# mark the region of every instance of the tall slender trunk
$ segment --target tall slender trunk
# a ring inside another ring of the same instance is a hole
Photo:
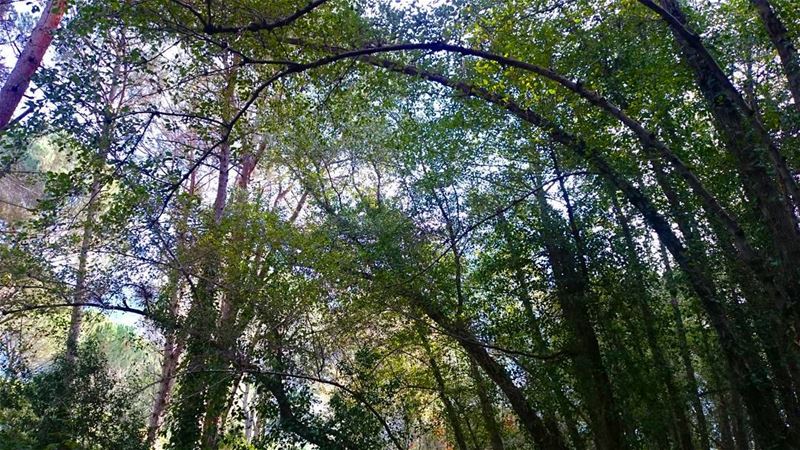
[[[230,416],[230,413],[236,401],[237,394],[243,379],[243,374],[238,374],[230,384],[231,386],[225,405],[218,419],[218,427],[212,441],[213,447],[218,447],[218,441],[220,433],[224,432],[228,420]]]
[[[731,405],[731,411],[733,418],[732,427],[737,450],[750,450],[751,447],[748,432],[747,421],[744,416],[744,409],[742,406],[742,399],[738,392],[734,390],[731,393],[732,402]],[[774,447],[773,448],[779,449],[783,447]],[[787,446],[786,448],[791,448]]]
[[[699,449],[704,450],[709,450],[711,447],[709,435],[709,429],[705,413],[699,393],[697,377],[691,357],[686,331],[677,295],[677,290],[674,285],[671,265],[663,245],[660,246],[661,257],[665,270],[665,276],[667,280],[667,288],[669,292],[674,324],[678,340],[678,348],[687,384],[688,395],[695,415],[697,434],[699,438]]]
[[[223,382],[227,376],[218,374],[211,374],[209,384],[202,388],[208,392],[208,401],[205,408],[201,434],[202,436],[203,448],[209,449],[216,448],[216,443],[220,429],[220,422],[229,394],[229,382]],[[219,169],[217,190],[213,210],[213,217],[215,226],[219,226],[222,220],[224,211],[227,202],[231,146],[227,141],[220,145],[218,159]],[[210,339],[218,350],[227,350],[232,337],[229,329],[224,329],[221,325],[227,322],[232,313],[230,302],[225,292],[220,292],[221,298],[219,304],[218,320],[212,326],[216,331],[211,334]],[[208,284],[204,287],[217,291],[211,286],[219,275],[218,261],[209,261]],[[227,367],[225,360],[217,355],[210,355],[200,367],[213,366],[217,363]],[[216,300],[213,295],[208,297],[212,302]],[[230,89],[233,90],[233,84],[229,83]]]
[[[454,436],[458,450],[468,450],[466,441],[459,416],[447,392],[445,381],[435,357],[432,351],[427,335],[427,330],[424,329],[424,324],[419,324],[418,329],[418,333],[423,347],[427,356],[430,368],[434,378],[439,396],[444,408],[444,412]]]
[[[720,450],[747,450],[748,446],[741,447],[742,443],[737,435],[736,423],[743,424],[746,412],[740,402],[733,405],[730,401],[735,390],[733,377],[726,375],[727,363],[724,358],[720,358],[718,354],[718,347],[714,345],[709,332],[705,328],[700,328],[695,331],[700,333],[698,353],[701,359],[706,363],[707,367],[705,384],[708,395],[715,398],[713,410],[716,420],[716,428],[720,435],[719,446]],[[698,316],[698,320],[703,319]]]
[[[220,168],[225,167],[225,176],[220,175],[215,208],[215,221],[219,222],[222,217],[222,211],[226,203],[246,202],[248,185],[257,163],[266,146],[266,141],[262,141],[255,152],[245,154],[242,161],[242,171],[236,182],[238,188],[237,195],[228,201],[227,196],[228,173],[230,164],[230,146],[226,145],[220,157]],[[217,382],[210,390],[213,392],[207,408],[203,426],[203,439],[207,448],[212,448],[216,446],[220,434],[223,430],[232,403],[235,397],[238,383]],[[229,295],[223,295],[220,301],[219,317],[215,326],[217,331],[215,335],[217,346],[224,352],[232,352],[247,323],[239,323],[240,305],[237,300]],[[226,92],[226,97],[229,105],[233,104],[233,91]],[[234,231],[232,240],[237,242],[240,238],[238,231]],[[227,362],[219,361],[223,364],[227,366]],[[232,81],[229,86],[233,87]]]
[[[600,346],[589,314],[588,307],[592,297],[586,276],[568,248],[555,214],[549,206],[542,190],[537,190],[536,197],[542,218],[542,234],[556,285],[556,296],[571,334],[571,338],[576,354],[573,359],[573,363],[579,391],[586,402],[591,420],[591,425],[596,444],[599,449],[621,449],[627,446],[624,432],[625,428],[620,416],[609,377],[602,360]]]
[[[586,250],[586,246],[582,237],[578,226],[575,212],[571,198],[567,189],[558,156],[555,150],[551,148],[549,152],[553,165],[553,169],[566,210],[568,223],[571,235],[576,247],[576,258],[578,259],[583,276],[587,281],[589,276],[587,262],[588,255]]]
[[[502,436],[499,425],[496,418],[494,408],[492,402],[487,393],[487,387],[481,374],[474,360],[469,358],[470,370],[470,374],[475,385],[476,393],[478,397],[482,415],[484,426],[489,437],[492,450],[504,450],[504,446]]]
[[[72,308],[71,319],[66,342],[66,361],[70,364],[74,362],[77,355],[83,317],[83,307],[78,304],[85,302],[87,297],[86,279],[88,274],[88,260],[92,242],[94,237],[96,216],[99,210],[103,184],[101,171],[108,153],[111,147],[111,138],[113,119],[110,110],[106,109],[103,113],[100,135],[97,141],[98,152],[92,162],[92,180],[89,195],[85,209],[85,215],[78,261],[78,269],[76,273],[76,284],[72,302],[77,305]],[[112,95],[108,98],[112,98],[116,91],[116,83],[111,89]]]
[[[83,316],[83,308],[80,304],[86,302],[87,294],[86,280],[88,259],[92,240],[94,235],[95,217],[99,208],[100,196],[102,185],[99,175],[94,175],[85,211],[86,215],[83,226],[83,230],[78,258],[78,264],[73,301],[76,305],[72,307],[70,323],[66,343],[66,361],[70,364],[74,363],[77,356]]]
[[[756,343],[750,334],[741,330],[749,328],[735,317],[728,318],[713,282],[707,274],[709,262],[705,256],[705,244],[700,237],[696,225],[682,210],[680,198],[667,179],[658,162],[654,161],[653,165],[657,180],[669,203],[681,232],[688,242],[688,254],[682,255],[672,252],[676,261],[680,261],[677,257],[691,258],[696,271],[692,273],[684,272],[691,277],[701,277],[706,285],[707,292],[699,296],[718,334],[719,341],[728,363],[731,384],[741,395],[751,420],[755,434],[760,439],[764,448],[780,448],[786,440],[786,429],[783,421],[780,417],[772,388],[769,384],[767,375],[759,354]]]
[[[767,425],[781,429],[782,420],[776,417],[777,407],[774,394],[769,382],[765,367],[760,363],[748,373],[746,381],[741,380],[745,375],[728,360],[729,373],[733,372],[730,380],[731,384],[737,392],[737,399],[744,398],[754,430],[764,429],[766,421],[772,422]],[[697,225],[680,211],[680,201],[677,194],[669,184],[659,166],[655,163],[656,178],[661,186],[678,220],[679,227],[687,238],[689,245],[698,260],[705,261],[704,252],[704,245],[697,231]],[[742,353],[752,353],[755,360],[755,354],[758,350],[756,342],[752,339],[749,325],[741,314],[733,313],[731,319],[740,337],[740,348]],[[767,436],[762,435],[761,440],[781,440],[786,439],[783,435]],[[752,411],[757,408],[763,412],[763,417],[754,417]],[[733,413],[737,420],[741,420],[742,416],[741,411],[737,410]],[[763,328],[759,327],[757,331],[763,336]],[[727,342],[720,340],[724,350]],[[695,405],[695,410],[703,410],[699,405]],[[772,367],[783,368],[772,363]],[[675,306],[674,310],[677,315],[679,311]],[[765,336],[769,345],[769,336]],[[761,394],[754,394],[757,390]],[[754,405],[760,402],[760,406]]]
[[[166,341],[163,349],[164,355],[162,360],[161,377],[156,395],[148,421],[146,441],[148,446],[151,447],[155,444],[156,438],[162,424],[162,419],[169,403],[170,395],[174,386],[179,360],[182,353],[182,343],[176,342],[176,335],[171,333],[166,336]]]
[[[549,152],[560,193],[566,207],[567,221],[571,235],[576,247],[576,257],[579,262],[582,275],[588,287],[589,271],[587,261],[589,257],[586,248],[587,248],[579,228],[573,203],[566,186],[564,174],[562,170],[556,150],[552,147]],[[576,446],[580,448],[583,444],[575,426],[574,420],[568,419],[567,423],[569,427],[570,433]],[[564,394],[559,391],[559,403],[563,405],[568,402]],[[625,417],[618,417],[624,423]],[[613,399],[613,395],[609,387],[609,392]],[[565,411],[562,416],[566,414],[566,408],[562,407]],[[604,366],[601,370],[605,371]],[[627,429],[628,432],[632,431]]]
[[[26,43],[14,67],[0,90],[0,131],[6,128],[26,91],[34,74],[41,64],[43,58],[53,39],[53,34],[58,27],[67,8],[66,0],[49,0],[42,9],[42,13],[36,25]]]
[[[227,200],[229,175],[230,157],[230,153],[231,149],[230,145],[227,141],[219,146],[220,150],[218,156],[218,176],[216,194],[213,209],[213,218],[216,225],[220,225]]]
[[[514,382],[504,366],[494,359],[476,337],[469,329],[466,324],[449,320],[441,310],[428,299],[413,291],[407,291],[403,294],[411,301],[413,305],[421,309],[436,324],[446,330],[449,335],[454,338],[465,351],[481,368],[506,396],[512,409],[517,416],[521,427],[525,429],[536,445],[542,448],[557,450],[564,450],[568,449],[559,430],[542,420],[537,412],[528,401],[523,391]]]
[[[637,255],[636,246],[628,219],[623,212],[612,191],[611,196],[612,206],[621,228],[625,243],[628,262],[632,268],[633,275],[636,288],[640,293],[637,302],[644,326],[646,339],[652,355],[655,368],[665,388],[680,446],[683,450],[690,450],[694,449],[690,424],[685,412],[685,403],[678,391],[677,385],[672,373],[672,366],[659,343],[655,317],[649,304],[650,296],[646,287],[643,282],[645,278],[644,269]]]
[[[242,400],[242,409],[244,416],[244,435],[246,443],[251,443],[255,435],[257,424],[257,411],[251,407],[251,395],[255,395],[255,393],[251,394],[250,383],[246,382],[244,384]]]
[[[162,350],[161,377],[148,421],[146,443],[152,448],[162,424],[162,420],[168,406],[177,376],[177,370],[185,345],[185,335],[169,326],[164,332],[165,341]],[[170,284],[171,290],[169,295],[170,301],[168,309],[169,319],[176,322],[179,320],[180,308],[180,302],[183,295],[181,278],[183,275],[181,266],[172,269]],[[184,206],[181,211],[176,225],[177,235],[177,244],[175,254],[179,257],[174,263],[178,265],[182,264],[181,259],[185,249],[189,208]],[[191,196],[196,195],[196,173],[192,172],[189,177],[189,185],[186,192]]]
[[[171,393],[175,383],[178,365],[183,349],[184,342],[174,330],[165,330],[165,340],[162,352],[161,370],[159,384],[148,421],[146,441],[148,446],[152,448],[154,445],[161,426],[163,416],[169,403]],[[177,274],[173,274],[172,287],[170,298],[169,313],[171,318],[177,318],[181,294],[181,284],[177,278]]]
[[[224,334],[230,332],[219,328],[219,317],[228,307],[225,299],[220,300],[217,286],[220,270],[219,254],[213,246],[205,256],[200,269],[201,273],[184,326],[187,330],[185,340],[187,370],[195,373],[183,377],[180,385],[181,403],[177,409],[177,425],[179,432],[173,433],[172,444],[176,447],[193,447],[199,445],[203,448],[215,448],[221,414],[227,402],[230,381],[225,374],[214,372],[210,373],[206,370],[228,367],[229,361],[219,353],[220,349],[219,332]],[[222,222],[227,201],[230,165],[231,147],[228,131],[224,127],[218,131],[225,139],[218,147],[218,168],[217,187],[212,210],[212,229],[217,229]],[[220,101],[224,102],[223,121],[230,120],[235,91],[236,67],[229,67]]]
[[[477,449],[481,447],[477,436],[470,416],[467,412],[465,405],[463,405],[457,396],[452,396],[451,398],[460,416],[464,418],[464,424],[469,435],[472,448]]]
[[[503,234],[509,248],[511,258],[510,263],[516,285],[515,290],[525,313],[528,332],[532,340],[534,350],[542,354],[548,354],[551,350],[542,333],[539,322],[533,307],[527,276],[524,270],[525,261],[513,236],[508,222],[502,214],[499,218],[499,228]],[[544,367],[540,367],[533,376],[542,377],[545,386],[553,398],[552,402],[556,405],[557,410],[569,433],[572,444],[576,449],[581,450],[586,447],[583,438],[578,430],[577,415],[574,410],[574,406],[564,392],[567,382],[560,372],[558,367],[553,367],[551,371]]]
[[[769,37],[778,53],[788,85],[794,101],[794,105],[800,112],[800,59],[796,48],[790,37],[786,28],[776,13],[768,0],[750,0],[755,7],[763,23]]]
[[[726,393],[720,392],[717,396],[717,404],[716,413],[720,437],[719,440],[719,450],[737,450],[733,435],[733,430],[731,422],[731,416],[729,413],[730,409],[729,404],[726,398]]]

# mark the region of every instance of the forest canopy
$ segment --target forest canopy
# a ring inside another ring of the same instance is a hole
[[[0,449],[306,449],[779,450],[800,448],[800,25],[800,2],[787,0],[0,0]]]

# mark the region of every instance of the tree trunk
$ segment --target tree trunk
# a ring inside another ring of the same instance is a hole
[[[161,378],[148,421],[147,438],[146,443],[152,448],[162,424],[162,419],[168,406],[177,375],[178,364],[183,353],[185,342],[185,334],[170,327],[164,330],[165,340],[162,351],[161,372]],[[172,291],[169,296],[170,302],[168,309],[169,319],[178,322],[180,312],[180,303],[182,296],[182,268],[172,268],[170,284]],[[174,264],[182,264],[181,259],[186,246],[187,223],[189,210],[185,205],[181,211],[176,225],[177,235],[176,255],[177,259]],[[193,172],[190,176],[187,192],[190,196],[196,195],[196,173]]]
[[[777,410],[777,405],[755,342],[749,333],[739,331],[749,328],[735,317],[731,318],[735,323],[729,325],[723,306],[716,298],[712,303],[705,303],[705,310],[715,312],[711,317],[713,325],[716,320],[725,321],[715,327],[724,325],[726,334],[718,334],[721,346],[727,358],[731,385],[740,392],[750,415],[754,430],[764,430],[762,440],[777,442],[785,439],[785,428]],[[677,220],[678,227],[687,240],[691,258],[699,264],[695,275],[700,275],[707,280],[709,288],[716,292],[710,278],[701,271],[706,271],[709,263],[705,257],[705,245],[698,233],[696,224],[681,209],[681,200],[667,179],[659,163],[655,160],[653,165],[657,181],[661,187]],[[742,370],[741,364],[748,364],[750,369]],[[765,431],[771,428],[771,432]]]
[[[684,372],[687,382],[687,389],[690,401],[695,414],[697,433],[699,437],[699,448],[702,450],[710,450],[709,430],[706,417],[698,390],[698,382],[692,361],[681,311],[678,302],[677,292],[673,282],[672,270],[665,249],[660,245],[661,256],[665,269],[665,276],[667,280],[667,286],[670,296],[670,302],[673,313],[673,318],[678,341],[678,347]]]
[[[66,0],[48,0],[37,23],[25,45],[15,65],[2,88],[0,88],[0,132],[7,127],[15,111],[26,91],[34,74],[41,64],[43,58],[52,41],[54,32],[58,27],[67,8]]]
[[[307,423],[295,414],[290,398],[287,394],[281,378],[276,376],[261,376],[259,380],[261,385],[271,392],[278,406],[279,421],[283,429],[298,436],[321,449],[340,450],[354,450],[358,448],[345,442],[341,442],[331,439],[330,434],[346,441],[346,437],[333,430],[326,430],[330,432],[328,433],[312,424]]]
[[[164,414],[169,403],[171,393],[175,383],[178,365],[183,349],[183,340],[179,340],[179,335],[173,330],[166,330],[161,367],[161,373],[158,388],[148,421],[146,442],[149,448],[154,446]],[[181,283],[176,279],[174,279],[169,311],[172,319],[177,318],[179,303],[181,296]]]
[[[223,374],[214,373],[209,376],[210,380],[203,388],[207,393],[208,400],[205,407],[202,429],[202,436],[203,448],[210,449],[216,448],[216,443],[218,436],[221,417],[229,395],[230,378]],[[214,226],[220,226],[227,201],[227,194],[230,164],[230,144],[226,142],[220,145],[220,152],[218,158],[219,169],[217,189],[213,210]],[[211,332],[209,345],[213,343],[216,351],[227,350],[230,346],[230,329],[223,328],[223,324],[227,324],[232,313],[232,306],[223,291],[219,306],[218,319],[212,326],[217,332]],[[228,366],[226,362],[216,354],[212,354],[198,367],[201,371],[204,367],[223,368]],[[208,282],[204,288],[216,291],[212,286],[218,277],[219,261],[209,261]],[[215,300],[212,295],[208,299],[213,309]],[[210,276],[213,271],[214,275]]]
[[[787,82],[794,101],[794,107],[800,111],[800,58],[786,28],[771,6],[769,0],[750,0],[755,7],[763,23],[768,35],[779,55]]]
[[[470,373],[475,385],[476,393],[478,397],[485,428],[489,437],[492,450],[504,450],[502,435],[499,425],[496,419],[494,408],[492,402],[487,393],[487,388],[476,364],[474,360],[469,358],[470,369]]]
[[[169,402],[170,394],[174,385],[178,364],[182,350],[182,346],[176,344],[175,334],[171,334],[166,337],[166,342],[164,346],[164,357],[162,361],[161,374],[161,378],[156,396],[148,422],[147,435],[147,446],[153,447],[159,430],[161,426],[161,422]]]
[[[542,235],[552,270],[556,287],[556,296],[560,305],[576,351],[573,361],[579,391],[586,402],[591,420],[591,425],[598,449],[622,449],[627,447],[623,424],[620,417],[610,380],[602,360],[600,346],[589,315],[588,306],[592,298],[588,283],[578,261],[572,256],[573,252],[568,249],[554,212],[548,204],[542,190],[537,190],[536,196],[542,218]]]
[[[741,396],[735,391],[731,391],[732,405],[731,411],[734,419],[732,425],[733,433],[737,450],[750,450],[751,447],[748,435],[747,422],[743,414],[744,410],[742,406]],[[778,449],[783,447],[772,447]],[[791,448],[787,446],[786,448]]]
[[[651,298],[643,281],[645,277],[644,269],[638,257],[635,243],[628,219],[620,207],[612,191],[611,196],[613,210],[620,225],[625,243],[628,262],[632,269],[632,273],[636,287],[640,294],[637,302],[644,326],[646,339],[652,355],[655,368],[665,388],[680,446],[684,450],[694,450],[690,424],[685,412],[685,403],[678,391],[675,379],[672,374],[672,365],[665,355],[659,342],[656,321],[651,308],[648,302]]]
[[[535,351],[544,354],[550,353],[551,349],[544,337],[540,328],[539,322],[534,311],[528,283],[527,276],[524,272],[525,261],[511,232],[510,225],[502,214],[498,219],[499,226],[509,247],[512,268],[516,285],[516,291],[526,317],[526,322],[533,345]],[[584,438],[579,434],[574,407],[564,392],[568,384],[563,378],[558,367],[554,367],[550,370],[540,366],[533,376],[544,378],[544,382],[553,397],[553,402],[556,406],[559,414],[565,423],[574,447],[579,450],[585,449]]]
[[[438,364],[432,351],[426,333],[428,332],[423,328],[425,324],[419,324],[418,331],[422,344],[428,358],[429,365],[435,381],[440,399],[443,405],[445,415],[449,423],[459,450],[468,450],[464,433],[461,427],[461,423],[459,417],[447,392],[446,385]]]
[[[66,342],[66,361],[70,364],[74,363],[77,356],[83,315],[83,308],[80,304],[86,302],[86,284],[88,257],[94,233],[95,217],[98,210],[102,185],[99,175],[94,175],[86,208],[86,214],[78,259],[78,264],[73,301],[76,305],[72,307],[71,319]]]
[[[524,428],[536,445],[542,448],[557,450],[568,450],[559,430],[550,426],[544,422],[530,404],[522,390],[516,386],[506,369],[492,357],[465,324],[448,320],[440,309],[417,293],[408,291],[404,295],[415,305],[459,343],[469,356],[473,358],[491,380],[497,385],[507,398],[512,409],[518,417],[520,426]]]
[[[228,193],[227,190],[229,176],[230,154],[230,145],[227,141],[220,145],[220,149],[218,157],[218,181],[215,199],[213,207],[213,215],[215,224],[219,225],[221,221],[226,203]]]
[[[246,382],[244,384],[244,390],[242,400],[242,408],[244,416],[244,432],[245,442],[250,444],[255,436],[257,424],[257,413],[255,409],[251,407],[251,400],[250,383]],[[251,394],[255,395],[256,393]]]
[[[217,286],[220,270],[220,263],[216,250],[212,248],[201,263],[201,274],[184,326],[187,330],[185,347],[188,371],[196,373],[185,376],[180,384],[182,400],[177,411],[179,432],[173,434],[173,445],[177,447],[189,447],[200,445],[204,448],[215,448],[218,435],[220,419],[227,402],[231,379],[223,373],[208,372],[208,369],[229,369],[229,360],[219,353],[227,348],[218,337],[231,331],[219,327],[220,316],[227,313],[229,306],[224,299],[220,300]],[[219,132],[223,141],[219,144],[217,188],[212,208],[213,218],[213,227],[219,227],[222,221],[228,197],[231,148],[229,130],[222,127]],[[227,122],[233,109],[237,68],[233,64],[227,71],[220,97],[223,106],[222,119]]]
[[[86,283],[88,259],[94,234],[95,221],[100,205],[103,182],[100,172],[111,147],[112,117],[110,110],[106,109],[102,115],[102,125],[99,139],[97,140],[98,152],[93,161],[97,166],[93,165],[92,182],[85,211],[86,215],[83,227],[83,232],[79,254],[73,303],[79,304],[86,302]],[[74,363],[78,350],[83,314],[82,306],[77,305],[72,308],[71,320],[66,343],[66,361],[70,364]],[[112,87],[112,94],[116,89],[116,83]]]
[[[788,297],[783,299],[783,304],[777,306],[778,310],[794,321],[798,321],[798,306],[800,291],[800,237],[795,209],[800,201],[800,191],[776,144],[760,122],[757,115],[716,63],[698,36],[686,28],[687,21],[681,8],[675,0],[660,0],[660,6],[649,0],[639,1],[658,13],[668,23],[688,65],[692,68],[700,91],[708,105],[723,144],[736,162],[744,190],[770,233],[772,243],[771,253],[779,258],[775,269],[779,274]],[[777,175],[777,183],[770,174],[771,165]]]

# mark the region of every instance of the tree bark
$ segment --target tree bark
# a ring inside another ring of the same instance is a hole
[[[770,233],[772,243],[771,253],[779,258],[778,270],[788,297],[784,298],[784,304],[777,305],[779,311],[794,321],[798,321],[798,307],[800,288],[800,237],[795,209],[800,201],[800,192],[790,171],[775,142],[761,123],[756,113],[726,76],[703,44],[699,36],[687,29],[687,20],[679,4],[674,0],[660,0],[660,6],[649,0],[639,1],[660,15],[669,26],[687,63],[693,71],[700,91],[708,106],[723,144],[736,162],[744,190]],[[776,181],[768,169],[771,165],[777,175]]]
[[[187,370],[198,373],[183,377],[180,387],[182,400],[177,412],[179,432],[173,433],[172,444],[176,447],[192,447],[200,445],[204,448],[215,448],[218,435],[220,418],[228,397],[231,378],[216,372],[206,372],[210,369],[228,368],[228,361],[218,355],[219,350],[227,348],[219,339],[218,333],[226,334],[231,331],[220,328],[220,316],[229,314],[227,301],[223,298],[218,309],[218,291],[217,286],[220,270],[220,263],[216,249],[212,248],[201,263],[201,275],[184,325],[186,336],[179,339],[185,339]],[[212,208],[213,227],[219,227],[222,221],[228,197],[231,145],[228,130],[223,127],[219,132],[225,140],[219,144],[217,187]],[[220,99],[223,103],[223,120],[228,121],[230,112],[233,108],[233,98],[235,91],[236,67],[230,67],[224,79],[225,83]]]
[[[516,386],[505,368],[492,357],[465,324],[448,320],[442,311],[425,298],[415,292],[407,291],[403,295],[410,300],[412,304],[421,309],[431,320],[442,328],[459,343],[469,356],[473,358],[491,380],[497,385],[507,398],[512,409],[518,417],[520,426],[524,428],[537,446],[544,449],[564,450],[568,449],[559,430],[550,426],[544,422],[530,404],[522,390]]]
[[[261,376],[259,381],[272,394],[278,405],[279,420],[282,427],[287,431],[295,434],[308,442],[317,446],[322,449],[328,449],[335,450],[344,449],[356,450],[357,447],[344,442],[339,442],[331,438],[330,435],[345,439],[340,433],[320,429],[311,424],[306,423],[295,414],[291,401],[287,394],[281,378],[276,376]]]
[[[177,375],[178,365],[184,350],[185,342],[185,334],[174,329],[164,329],[165,341],[162,351],[161,378],[148,421],[147,436],[147,445],[152,448],[162,424],[162,419],[169,404]],[[182,267],[171,268],[170,283],[172,290],[169,295],[170,301],[168,308],[169,320],[178,321],[180,312],[180,302],[183,294],[182,289],[183,285],[181,277],[184,276]],[[189,210],[187,206],[183,205],[176,225],[177,237],[176,251],[177,259],[174,264],[182,264],[181,258],[186,248],[187,225]],[[192,196],[196,195],[196,175],[193,171],[189,179],[189,185],[186,190],[188,195]]]
[[[516,285],[515,289],[526,316],[526,322],[533,345],[534,350],[542,354],[546,354],[551,352],[550,346],[546,341],[533,308],[527,276],[524,272],[524,259],[520,253],[519,248],[511,232],[509,222],[501,215],[499,219],[499,227],[505,238],[509,247],[511,259],[510,263]],[[557,407],[558,413],[566,425],[573,446],[578,450],[582,450],[586,447],[583,437],[578,430],[577,415],[574,411],[575,407],[563,392],[567,384],[558,367],[554,367],[549,370],[541,365],[533,376],[544,378],[544,382],[553,397],[553,402]]]
[[[161,374],[161,378],[155,400],[148,421],[146,442],[149,447],[153,447],[162,423],[162,419],[169,403],[172,388],[174,387],[178,364],[182,350],[182,345],[176,344],[175,334],[171,334],[166,337],[166,341],[164,347],[164,357],[162,361]]]
[[[250,383],[246,382],[244,384],[244,390],[242,400],[242,408],[244,416],[244,435],[246,443],[251,443],[256,435],[257,419],[257,411],[251,407],[251,398]],[[251,394],[255,397],[256,393]]]
[[[556,286],[556,297],[561,308],[575,348],[573,363],[579,391],[586,402],[597,449],[622,449],[627,447],[624,431],[625,429],[620,417],[610,380],[602,360],[600,346],[588,310],[588,305],[592,297],[586,276],[576,259],[584,257],[569,250],[554,213],[548,203],[542,190],[537,190],[536,197],[542,219],[542,235]]]
[[[492,450],[504,450],[504,446],[502,436],[499,425],[496,418],[494,408],[492,402],[487,393],[487,387],[481,374],[474,360],[469,357],[470,373],[474,383],[480,406],[483,419],[484,426],[489,437]]]
[[[667,287],[670,297],[670,303],[673,314],[673,319],[678,340],[678,346],[690,401],[695,414],[697,433],[699,440],[699,448],[702,450],[709,450],[711,447],[709,436],[709,430],[706,417],[701,400],[699,396],[697,376],[691,359],[691,355],[687,339],[685,326],[678,301],[677,292],[673,282],[672,269],[666,251],[663,246],[660,246],[661,256],[665,269],[665,275],[667,282]]]
[[[37,23],[25,45],[14,67],[0,90],[0,131],[4,130],[8,125],[15,111],[26,91],[34,74],[41,64],[43,58],[53,39],[53,33],[58,27],[67,8],[66,0],[48,0]]]
[[[454,436],[458,450],[468,450],[466,441],[457,412],[447,392],[446,385],[438,364],[432,351],[426,333],[428,332],[424,328],[424,324],[418,325],[418,333],[424,349],[426,353],[431,371],[435,380],[439,396],[444,408],[444,412]]]
[[[171,393],[174,386],[177,373],[178,363],[183,351],[183,340],[179,340],[179,335],[173,330],[166,330],[162,357],[160,378],[157,391],[148,421],[146,441],[149,448],[154,446],[161,425],[163,416],[169,403]],[[173,284],[173,291],[171,297],[169,311],[172,319],[177,318],[179,304],[181,296],[181,287],[176,275]]]
[[[612,191],[611,196],[612,206],[621,228],[626,250],[628,262],[631,267],[636,287],[640,294],[637,302],[644,326],[646,339],[652,356],[656,371],[660,377],[666,391],[677,433],[680,447],[685,450],[694,450],[690,424],[685,412],[685,403],[678,391],[675,379],[672,374],[672,366],[659,343],[655,317],[649,304],[650,296],[646,287],[643,282],[645,278],[644,268],[638,257],[635,243],[628,219],[623,212]]]
[[[748,331],[740,331],[749,329],[747,324],[741,323],[741,319],[734,316],[732,319],[733,323],[727,326],[729,333],[736,333],[726,339],[719,335],[721,346],[727,357],[731,386],[741,392],[752,421],[757,422],[753,426],[754,430],[771,428],[775,434],[768,434],[762,439],[778,442],[786,439],[783,423],[777,412],[777,406],[772,388],[767,381],[768,378],[763,364],[760,359],[756,343]],[[699,268],[710,264],[705,255],[705,246],[694,222],[681,208],[681,200],[669,182],[659,162],[654,161],[653,166],[657,181],[665,195],[681,232],[687,240],[689,256],[697,262],[699,270],[708,270]],[[752,361],[749,370],[743,371],[735,364],[740,364],[743,357]],[[726,314],[721,303],[715,299],[715,306],[720,314]],[[762,416],[752,417],[755,410],[763,411]],[[710,276],[704,275],[706,279],[710,281]],[[730,355],[735,351],[737,355]]]
[[[763,23],[769,37],[778,53],[788,85],[794,101],[795,108],[800,112],[800,58],[793,42],[789,36],[788,31],[768,0],[751,0],[759,15]]]
[[[93,160],[92,182],[86,207],[86,214],[79,253],[75,290],[72,303],[80,304],[85,303],[87,291],[86,285],[88,258],[94,236],[96,216],[99,210],[103,184],[101,170],[111,146],[111,138],[113,119],[112,114],[108,108],[103,111],[101,129],[99,138],[96,142],[98,148],[98,152]],[[66,344],[66,361],[70,364],[74,363],[78,350],[83,314],[82,306],[74,306],[71,315],[70,327],[68,332]],[[112,93],[116,91],[116,84],[112,84]],[[114,98],[112,94],[109,98]]]
[[[740,395],[735,391],[731,391],[732,405],[731,411],[733,418],[732,427],[735,440],[736,450],[750,450],[751,447],[748,435],[747,422],[743,414],[744,410],[742,406],[742,401]],[[783,447],[772,447],[777,449]]]
[[[99,208],[100,195],[102,188],[102,183],[98,175],[94,174],[86,209],[86,217],[84,223],[78,259],[75,288],[73,296],[73,303],[78,304],[85,303],[87,291],[86,283],[88,258],[92,240],[94,235],[95,217]],[[65,357],[68,364],[73,364],[77,358],[83,315],[83,310],[81,306],[72,306],[71,318],[66,343],[66,353]]]

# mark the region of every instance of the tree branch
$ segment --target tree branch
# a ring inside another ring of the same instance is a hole
[[[246,25],[240,26],[216,26],[210,23],[210,16],[208,22],[204,21],[203,33],[209,34],[240,33],[246,31],[252,32],[267,31],[271,31],[278,28],[287,26],[301,18],[323,4],[328,0],[313,0],[306,6],[297,10],[292,14],[271,22],[265,21],[252,22]]]

